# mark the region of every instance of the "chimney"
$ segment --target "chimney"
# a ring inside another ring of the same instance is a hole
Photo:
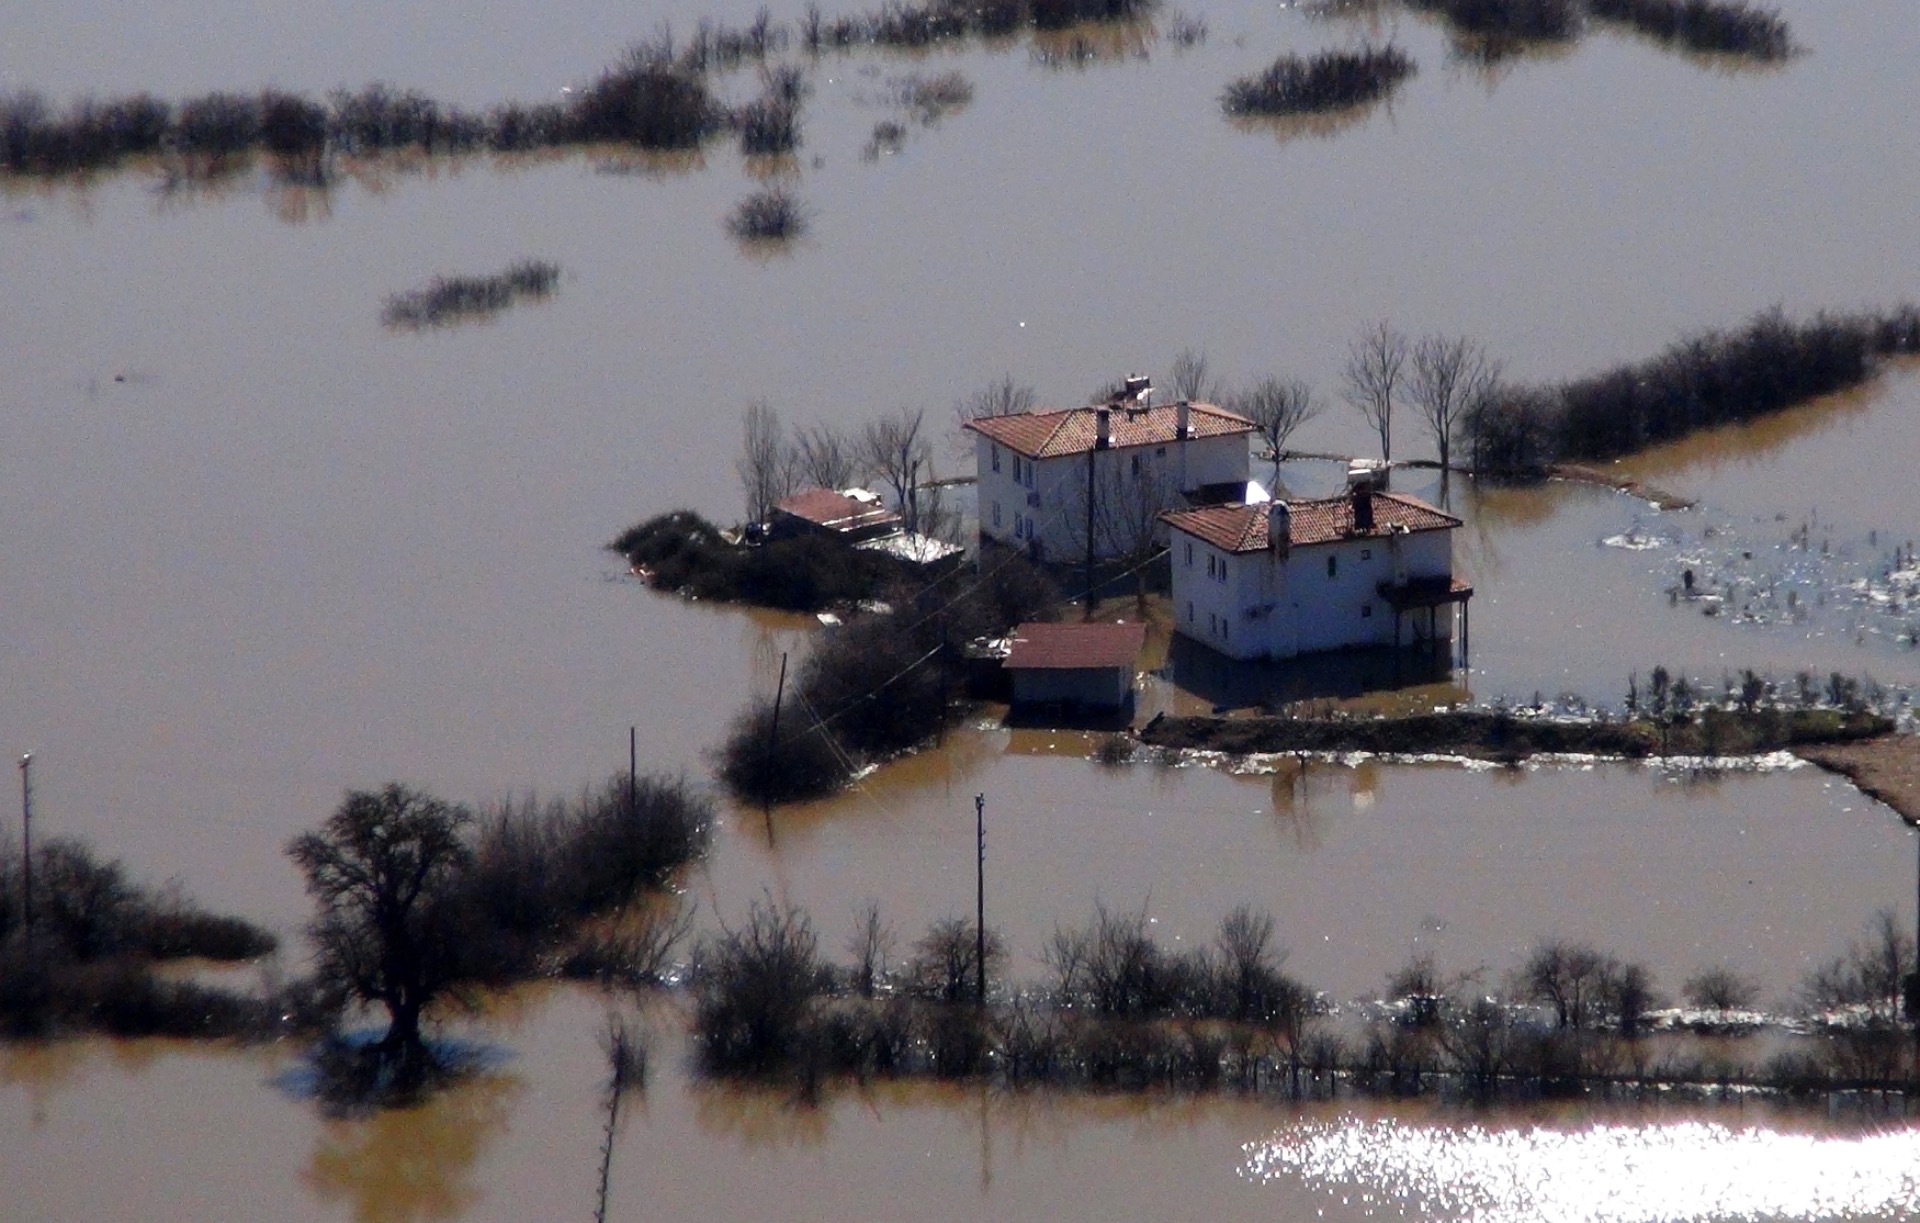
[[[1290,553],[1290,509],[1284,501],[1275,500],[1268,503],[1267,511],[1268,541],[1269,549],[1283,559]]]
[[[1191,436],[1191,406],[1187,400],[1183,399],[1177,404],[1177,437],[1185,439]]]
[[[1107,449],[1111,446],[1110,425],[1110,410],[1105,407],[1096,408],[1096,449]]]
[[[1351,498],[1353,529],[1356,534],[1371,533],[1375,527],[1372,486],[1370,482],[1362,482],[1351,486]]]

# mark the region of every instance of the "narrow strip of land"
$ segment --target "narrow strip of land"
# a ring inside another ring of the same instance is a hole
[[[1796,754],[1814,764],[1845,777],[1864,793],[1890,807],[1909,823],[1920,828],[1920,735],[1886,735],[1864,741],[1808,745],[1795,748]]]

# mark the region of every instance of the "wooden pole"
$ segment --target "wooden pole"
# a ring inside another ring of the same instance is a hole
[[[23,917],[27,937],[31,939],[34,922],[31,827],[32,807],[32,792],[30,768],[32,756],[30,752],[22,755],[19,764],[22,787],[23,862]]]
[[[986,931],[984,921],[984,793],[976,794],[976,847],[977,851],[976,930],[977,1001],[984,1009],[987,995],[986,966]]]

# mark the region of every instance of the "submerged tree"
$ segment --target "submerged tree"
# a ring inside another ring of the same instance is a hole
[[[353,1001],[384,1007],[390,1027],[375,1049],[405,1070],[425,1067],[420,1021],[427,1008],[450,992],[466,976],[465,942],[457,915],[457,891],[470,855],[460,830],[472,818],[464,809],[395,782],[376,792],[352,791],[320,830],[306,833],[292,841],[288,852],[300,868],[319,910],[310,928],[320,980],[336,985]]]
[[[1342,372],[1344,397],[1365,419],[1380,439],[1383,460],[1391,462],[1392,423],[1395,391],[1399,385],[1409,349],[1407,337],[1383,320],[1368,325],[1359,337],[1350,344],[1347,361]]]
[[[1497,391],[1501,367],[1477,341],[1433,335],[1423,338],[1413,352],[1413,367],[1409,395],[1435,443],[1442,471],[1443,487],[1451,468],[1452,442],[1457,425],[1480,411]]]
[[[1275,377],[1266,377],[1248,390],[1234,395],[1228,406],[1251,422],[1272,453],[1276,481],[1284,449],[1292,434],[1320,412],[1320,404],[1315,401],[1311,387],[1302,380],[1283,381]]]

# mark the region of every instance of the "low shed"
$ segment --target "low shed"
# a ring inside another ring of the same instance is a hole
[[[1011,674],[1014,705],[1065,704],[1088,709],[1117,709],[1125,706],[1132,694],[1137,660],[1146,640],[1144,624],[1076,624],[1028,623],[1015,629],[1003,667]]]

